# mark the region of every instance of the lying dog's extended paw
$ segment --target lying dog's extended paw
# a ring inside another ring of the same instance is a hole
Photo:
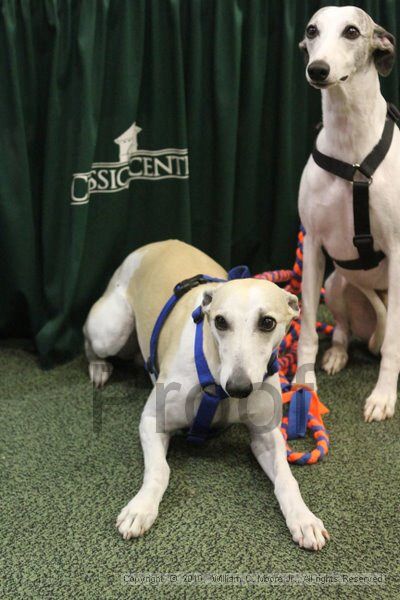
[[[329,534],[325,528],[323,522],[310,511],[306,510],[298,513],[291,514],[287,519],[287,525],[292,535],[293,540],[301,547],[307,549],[316,551],[321,549],[325,546],[326,541],[330,539]]]
[[[98,360],[89,362],[89,374],[90,380],[97,389],[103,387],[108,380],[112,373],[113,369],[112,364],[104,360]]]
[[[328,374],[332,375],[337,373],[343,369],[347,363],[348,359],[348,354],[346,350],[342,344],[333,344],[324,354],[322,361],[322,367]]]
[[[364,417],[366,422],[379,421],[393,417],[395,409],[395,405],[397,397],[397,394],[386,391],[382,391],[374,390],[366,401],[364,409]]]
[[[125,506],[117,517],[116,526],[123,538],[127,540],[133,537],[138,537],[143,535],[152,525],[156,519],[158,514],[158,506],[150,499],[143,497],[139,493]]]

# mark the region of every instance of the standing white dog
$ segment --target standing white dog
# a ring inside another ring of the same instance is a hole
[[[347,350],[350,332],[368,341],[370,350],[381,355],[380,373],[376,386],[366,401],[364,414],[367,421],[380,420],[393,416],[397,394],[397,383],[400,365],[400,134],[393,122],[398,115],[389,113],[387,103],[381,94],[378,74],[388,75],[394,62],[394,37],[377,24],[361,9],[349,6],[321,8],[310,20],[300,47],[307,55],[306,77],[311,85],[322,91],[323,127],[302,176],[299,195],[299,212],[306,231],[304,253],[302,327],[298,350],[299,373],[309,372],[308,383],[315,382],[314,366],[318,345],[315,323],[325,264],[324,249],[335,261],[335,270],[326,282],[326,301],[336,320],[332,347],[324,354],[323,367],[328,373],[336,373],[344,367],[348,359]]]
[[[304,502],[287,461],[285,443],[274,413],[281,404],[281,391],[278,373],[269,376],[267,368],[293,317],[299,315],[297,298],[272,283],[253,279],[242,279],[221,283],[187,282],[178,289],[187,291],[178,300],[163,324],[157,346],[158,379],[143,410],[139,430],[144,455],[145,471],[142,487],[117,518],[117,527],[125,539],[142,535],[149,529],[157,517],[159,505],[168,484],[170,471],[166,458],[170,437],[174,431],[192,424],[194,415],[198,410],[203,393],[198,389],[198,364],[194,357],[194,340],[198,333],[198,319],[202,316],[203,339],[201,351],[216,385],[221,386],[229,397],[219,403],[211,424],[245,422],[251,434],[251,447],[261,466],[274,484],[275,493],[294,541],[304,548],[317,550],[323,547],[328,536],[322,521],[312,514]],[[93,306],[84,327],[86,353],[89,361],[89,374],[95,385],[103,386],[112,371],[106,358],[122,351],[132,336],[136,334],[142,355],[146,360],[151,353],[152,330],[161,312],[177,283],[201,273],[224,280],[227,274],[224,269],[199,250],[180,241],[167,241],[148,245],[132,253],[115,272],[104,294]],[[190,392],[197,386],[193,407],[194,411],[188,411]],[[193,321],[192,314],[195,308],[197,324]]]

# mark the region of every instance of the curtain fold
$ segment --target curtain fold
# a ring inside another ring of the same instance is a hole
[[[82,349],[81,327],[92,302],[101,294],[111,274],[129,252],[143,244],[172,237],[184,239],[211,254],[226,267],[247,262],[253,270],[291,266],[298,228],[297,193],[300,175],[311,148],[315,125],[320,119],[320,97],[305,81],[303,60],[298,48],[308,18],[321,6],[348,2],[300,0],[0,0],[0,128],[1,150],[0,177],[0,336],[33,336],[44,367],[72,356]],[[400,5],[394,0],[366,0],[353,3],[365,9],[375,20],[396,35],[400,16]],[[387,100],[398,102],[398,68],[381,84]]]

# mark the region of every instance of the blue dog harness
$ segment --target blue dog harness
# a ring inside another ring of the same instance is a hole
[[[196,325],[194,345],[194,355],[197,374],[202,391],[202,395],[199,407],[187,436],[189,442],[201,444],[211,435],[211,424],[220,401],[229,396],[221,386],[216,384],[208,365],[203,349],[203,329],[204,317],[201,305],[193,311],[192,318]],[[158,339],[163,326],[170,313],[181,297],[196,286],[211,282],[224,282],[227,280],[200,274],[176,284],[173,294],[165,304],[157,319],[153,329],[150,341],[150,356],[145,365],[148,372],[156,379],[159,375],[156,364]],[[247,266],[239,266],[230,270],[228,274],[228,280],[250,278],[251,274]],[[276,350],[271,356],[265,375],[264,380],[279,371],[279,367]]]

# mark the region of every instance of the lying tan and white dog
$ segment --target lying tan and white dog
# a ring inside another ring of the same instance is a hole
[[[217,282],[204,283],[187,291],[178,301],[162,327],[157,348],[158,378],[143,411],[139,428],[145,463],[143,486],[117,517],[117,527],[125,539],[142,535],[151,527],[157,517],[159,505],[168,484],[170,471],[166,458],[170,437],[174,431],[191,425],[192,417],[187,405],[190,393],[199,383],[194,356],[194,342],[196,327],[191,314],[199,305],[203,314],[203,353],[216,384],[222,386],[229,397],[221,401],[211,424],[245,422],[251,433],[251,447],[262,468],[273,482],[276,496],[294,541],[304,548],[317,550],[323,547],[328,535],[322,522],[308,508],[302,498],[287,461],[285,443],[277,421],[272,421],[277,399],[280,408],[281,392],[278,373],[263,382],[267,366],[274,351],[279,345],[293,317],[298,315],[297,298],[272,283],[248,278],[221,283]],[[103,386],[112,371],[106,357],[118,354],[135,334],[144,359],[149,356],[152,330],[159,315],[177,283],[201,273],[226,280],[227,272],[201,251],[180,241],[171,240],[147,245],[130,254],[114,274],[104,294],[93,306],[84,327],[85,344],[90,376],[95,385]],[[201,390],[197,390],[194,406],[194,414],[200,404]]]
[[[304,247],[302,295],[302,326],[298,349],[299,373],[308,372],[307,384],[315,381],[314,367],[318,344],[315,322],[320,290],[323,280],[325,262],[324,249],[335,261],[335,270],[326,282],[326,301],[336,320],[332,347],[325,353],[322,366],[330,374],[336,373],[344,367],[348,360],[347,348],[351,332],[367,342],[371,351],[382,356],[378,381],[366,401],[364,413],[366,421],[380,420],[394,415],[400,359],[400,134],[397,126],[398,116],[388,106],[380,91],[379,74],[388,76],[394,61],[394,37],[377,24],[361,9],[352,6],[323,8],[313,15],[306,28],[305,39],[299,44],[306,57],[306,79],[314,87],[322,91],[323,125],[302,176],[299,195],[299,212],[306,231]]]

